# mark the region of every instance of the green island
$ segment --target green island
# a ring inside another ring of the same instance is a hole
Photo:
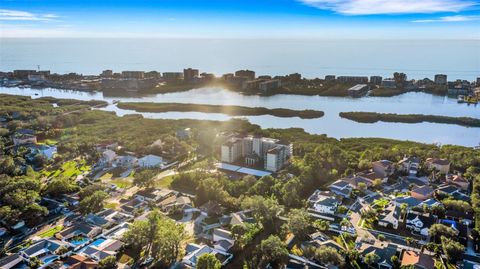
[[[193,112],[216,113],[221,113],[233,116],[247,116],[270,115],[278,117],[299,117],[303,119],[307,119],[320,118],[324,115],[324,111],[308,110],[302,110],[302,111],[279,108],[270,109],[263,107],[249,107],[229,105],[210,105],[200,104],[168,103],[151,103],[143,102],[139,103],[135,102],[122,102],[117,104],[118,107],[122,109],[134,110],[138,112],[155,112],[159,113],[164,112]]]
[[[340,117],[362,123],[374,123],[379,121],[388,122],[413,123],[429,122],[433,123],[437,123],[454,124],[469,127],[480,127],[480,119],[473,118],[467,117],[457,117],[441,116],[433,115],[411,114],[399,114],[387,113],[365,112],[339,112]]]

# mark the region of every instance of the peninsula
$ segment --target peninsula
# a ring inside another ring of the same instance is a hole
[[[478,119],[467,117],[454,117],[433,115],[411,114],[398,114],[386,113],[364,112],[340,112],[339,115],[343,118],[362,123],[374,123],[379,121],[386,122],[413,123],[429,122],[434,123],[439,123],[452,124],[464,126],[469,127],[480,127],[480,119]]]
[[[192,112],[215,113],[220,113],[232,116],[252,116],[269,115],[279,117],[298,117],[304,119],[320,118],[324,115],[324,111],[310,110],[295,110],[280,108],[271,109],[263,107],[249,107],[229,105],[209,105],[203,104],[181,103],[163,103],[133,102],[122,102],[117,104],[118,107],[122,109],[133,110],[140,112],[154,112],[158,113],[167,112]]]

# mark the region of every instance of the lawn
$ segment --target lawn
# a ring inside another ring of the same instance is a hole
[[[170,188],[170,185],[173,180],[173,175],[165,177],[164,177],[156,181],[155,185],[159,188]]]
[[[373,202],[373,206],[375,206],[383,209],[384,208],[389,204],[389,201],[387,199],[381,198],[382,199],[378,199]]]
[[[132,185],[133,184],[131,179],[125,178],[116,178],[111,180],[107,183],[114,184],[119,188],[130,188]]]
[[[82,174],[86,171],[90,170],[90,166],[86,165],[84,160],[81,160],[81,161],[77,163],[76,161],[69,161],[62,164],[61,168],[57,169],[57,170],[50,174],[50,176],[57,177],[61,175],[67,178],[70,178],[75,177]]]
[[[104,207],[108,209],[118,209],[116,208],[120,205],[117,203],[111,202],[113,203],[105,203]]]
[[[48,238],[53,236],[57,233],[63,229],[63,227],[62,225],[58,225],[38,235],[39,237],[44,238]]]

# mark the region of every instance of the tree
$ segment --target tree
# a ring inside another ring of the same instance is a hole
[[[405,87],[405,83],[407,79],[407,77],[405,73],[394,72],[394,77],[395,83],[397,88],[402,89]]]
[[[316,250],[315,253],[315,258],[323,264],[328,265],[332,265],[340,267],[345,263],[345,260],[343,256],[339,254],[339,253],[335,248],[326,246],[322,246]]]
[[[330,223],[328,221],[324,220],[315,220],[313,224],[314,227],[320,231],[325,231],[329,229],[330,227]]]
[[[198,258],[196,268],[199,269],[220,269],[222,265],[220,261],[215,257],[215,255],[209,253],[205,253]]]
[[[358,182],[358,188],[363,194],[367,188],[367,186],[364,182],[360,182],[359,184]]]
[[[392,264],[394,269],[396,269],[400,268],[401,264],[398,256],[395,255],[391,257],[390,260]]]
[[[133,182],[135,186],[141,187],[150,188],[154,187],[155,183],[155,172],[152,170],[143,170],[134,174],[134,178]]]
[[[373,264],[378,262],[380,260],[380,256],[372,252],[367,254],[364,257],[364,262],[369,266],[373,265]]]
[[[385,241],[385,236],[383,234],[379,234],[377,237],[377,239],[381,241]]]
[[[82,199],[79,204],[79,211],[84,215],[86,215],[90,213],[95,213],[101,211],[104,207],[104,202],[108,195],[106,192],[102,191],[97,191],[92,194]]]
[[[31,258],[28,264],[29,266],[29,268],[35,269],[40,267],[43,264],[41,260],[36,257],[32,257],[34,258]]]
[[[277,265],[279,267],[284,264],[288,261],[288,255],[289,253],[286,246],[284,242],[282,242],[280,238],[274,235],[270,235],[269,237],[261,242],[259,251],[260,251],[262,259],[265,262]]]
[[[442,224],[434,224],[430,227],[429,232],[429,236],[434,240],[430,240],[437,243],[440,242],[441,237],[444,236],[448,238],[453,238],[457,236],[457,232],[452,228]]]
[[[117,264],[116,257],[114,256],[109,256],[99,261],[99,268],[102,269],[113,269],[117,268]]]
[[[293,209],[289,212],[288,216],[288,220],[286,224],[287,229],[291,232],[301,240],[305,239],[307,237],[311,221],[311,218],[307,211],[303,209]]]
[[[245,197],[241,203],[241,207],[244,209],[252,210],[255,217],[258,220],[266,227],[272,224],[275,217],[281,212],[282,208],[278,203],[277,199],[271,198],[265,198],[258,195],[250,197]]]
[[[346,206],[342,205],[337,208],[337,212],[340,214],[346,214],[348,212],[348,208]]]
[[[60,177],[54,179],[48,184],[46,189],[45,190],[45,194],[57,197],[63,195],[61,194],[71,193],[76,191],[80,188],[75,184],[74,184],[68,179],[64,177]]]
[[[124,242],[135,252],[139,254],[143,251],[145,256],[150,256],[156,261],[161,261],[168,266],[176,260],[180,252],[180,244],[186,237],[184,226],[173,221],[157,211],[154,211],[148,215],[147,220],[141,221],[135,221],[124,235]]]
[[[376,179],[372,182],[372,186],[374,189],[378,189],[382,186],[383,182],[381,179],[378,178]]]
[[[465,247],[462,244],[444,236],[442,236],[441,239],[442,248],[444,253],[451,262],[455,262],[460,259],[463,255]]]

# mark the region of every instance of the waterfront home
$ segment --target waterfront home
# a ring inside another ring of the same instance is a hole
[[[28,261],[33,258],[37,258],[45,265],[50,263],[60,258],[60,254],[56,251],[66,248],[68,249],[69,245],[67,243],[54,239],[43,239],[34,243],[28,247],[20,250],[20,254]]]
[[[417,214],[413,212],[408,212],[406,218],[406,228],[416,232],[425,237],[427,237],[429,229],[432,225],[436,223],[436,219],[434,217]]]
[[[319,213],[330,214],[335,214],[336,209],[339,205],[339,201],[335,198],[333,193],[328,191],[324,191],[316,190],[308,199],[311,209]]]
[[[416,176],[419,168],[420,168],[420,159],[416,157],[410,157],[405,157],[401,160],[398,163],[399,168],[402,172],[406,173],[410,176]]]
[[[426,164],[429,169],[434,169],[439,172],[443,174],[447,174],[449,172],[450,168],[450,163],[449,161],[445,159],[433,158],[429,158],[426,160]]]
[[[222,251],[226,252],[231,248],[234,246],[235,241],[232,236],[231,232],[227,230],[219,228],[214,228],[213,231],[212,236],[212,240],[214,244],[214,248]]]
[[[411,191],[411,196],[419,200],[426,200],[432,197],[434,193],[434,190],[429,186],[421,186]]]
[[[469,180],[468,180],[461,175],[457,174],[458,175],[447,174],[446,177],[446,182],[450,184],[453,184],[459,187],[464,191],[467,191],[470,185],[470,184]]]
[[[434,259],[430,256],[421,252],[414,251],[410,250],[404,250],[402,251],[401,262],[401,268],[405,267],[415,269],[434,269],[435,267],[435,263]]]
[[[355,247],[363,258],[368,254],[372,253],[378,255],[379,259],[375,264],[371,265],[372,268],[385,269],[389,269],[393,268],[393,264],[390,257],[397,255],[398,251],[397,246],[393,244],[390,244],[386,242],[375,241],[375,243],[373,244],[365,242],[361,242]]]
[[[190,243],[186,247],[186,254],[182,259],[181,263],[188,268],[196,268],[198,258],[204,254],[213,254],[220,262],[224,267],[233,257],[233,255],[227,252],[212,248],[206,245],[201,245]]]
[[[401,214],[401,210],[399,206],[392,202],[390,202],[386,208],[380,214],[378,218],[378,225],[389,228],[396,229],[398,228],[399,221]]]
[[[345,198],[349,198],[351,193],[353,189],[349,182],[345,180],[341,179],[340,179],[329,185],[328,189],[337,195],[338,195]]]
[[[391,161],[387,160],[380,160],[378,161],[372,162],[372,168],[375,173],[377,178],[383,179],[387,178],[395,172],[395,166]]]

